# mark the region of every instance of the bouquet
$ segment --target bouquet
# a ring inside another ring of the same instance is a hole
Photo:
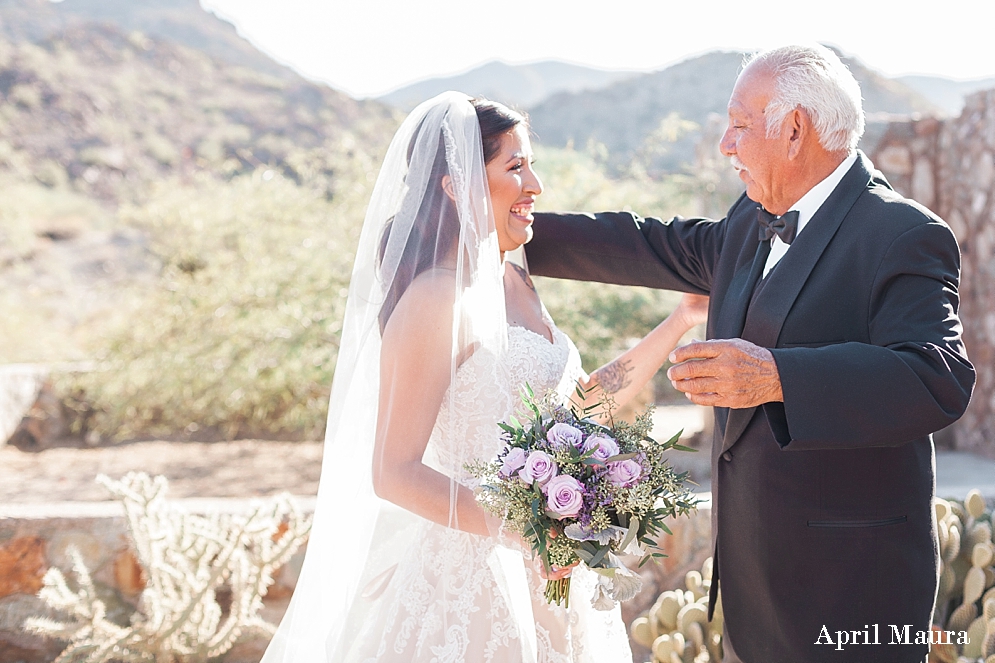
[[[641,577],[623,564],[619,555],[639,555],[639,567],[653,557],[664,557],[653,538],[662,532],[671,533],[664,521],[667,517],[686,514],[696,506],[686,482],[687,472],[678,475],[663,456],[669,450],[694,451],[678,444],[680,432],[662,444],[650,437],[652,409],[645,411],[631,423],[612,420],[610,399],[602,403],[610,425],[603,425],[588,417],[593,407],[578,411],[576,406],[565,407],[548,401],[538,402],[528,386],[524,399],[531,417],[527,423],[501,423],[504,446],[493,461],[468,464],[466,469],[480,481],[475,496],[486,511],[503,518],[504,527],[519,534],[539,557],[548,575],[555,566],[561,568],[583,563],[599,575],[592,603],[597,610],[611,610],[616,602],[633,598],[642,586]],[[570,577],[547,581],[545,596],[548,602],[568,605]]]

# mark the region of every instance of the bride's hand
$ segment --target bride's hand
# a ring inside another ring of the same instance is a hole
[[[550,572],[545,571],[547,570],[540,564],[540,573],[543,578],[547,580],[561,580],[571,575],[572,570],[576,567],[579,562],[575,562],[565,567],[560,567],[552,566]]]
[[[682,320],[687,329],[706,322],[708,313],[709,297],[705,295],[698,295],[685,293],[682,297],[680,302],[672,314],[676,318]]]

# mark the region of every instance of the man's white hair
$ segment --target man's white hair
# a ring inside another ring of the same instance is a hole
[[[775,92],[765,109],[767,138],[779,137],[783,122],[789,113],[797,108],[807,110],[821,145],[828,151],[854,150],[864,130],[864,116],[859,85],[850,71],[833,51],[820,45],[809,46],[791,45],[760,52],[748,57],[744,64],[744,71],[750,67],[761,67],[771,72],[775,81]]]

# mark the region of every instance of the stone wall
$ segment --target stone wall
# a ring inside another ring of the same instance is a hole
[[[4,444],[15,432],[36,401],[44,383],[48,376],[48,371],[45,367],[23,364],[0,365],[0,445]]]
[[[978,380],[970,407],[964,417],[952,429],[953,447],[995,458],[995,89],[969,95],[960,117],[941,120],[933,118],[893,122],[870,156],[898,191],[930,208],[949,224],[959,240],[962,252],[961,315],[964,325],[964,339],[971,359],[977,369]]]
[[[43,504],[0,504],[0,663],[46,663],[55,659],[65,646],[64,642],[48,640],[25,631],[22,626],[28,616],[48,616],[57,619],[66,617],[50,612],[36,594],[41,587],[44,574],[51,566],[60,569],[74,586],[68,549],[72,546],[79,550],[111,619],[125,620],[136,606],[145,582],[141,568],[132,552],[123,506],[117,502],[63,502]],[[278,622],[286,608],[303,560],[303,550],[299,550],[292,560],[276,574],[265,603],[263,618]],[[183,499],[171,501],[178,507],[196,513],[244,513],[251,508],[252,500],[233,498]],[[265,639],[239,644],[225,656],[224,663],[257,663],[266,645]],[[312,511],[314,498],[297,498],[304,512]]]
[[[46,571],[53,566],[60,569],[73,583],[68,548],[73,545],[79,550],[111,617],[125,618],[135,607],[144,585],[142,570],[131,550],[123,507],[117,502],[63,502],[44,504],[0,504],[0,663],[46,663],[55,659],[66,644],[44,639],[26,632],[21,626],[27,617],[45,615],[57,618],[36,595]],[[710,501],[707,494],[701,494],[702,502],[690,517],[677,519],[669,524],[674,535],[661,537],[661,547],[668,556],[658,564],[647,564],[640,570],[644,580],[643,590],[634,600],[623,605],[623,616],[628,624],[638,614],[649,607],[662,591],[683,586],[686,571],[698,568],[711,553],[710,522]],[[278,572],[264,602],[262,617],[277,624],[285,611],[300,571],[304,553],[303,548]],[[176,507],[195,513],[243,513],[251,507],[252,500],[235,498],[171,499]],[[258,663],[266,644],[265,639],[241,643],[224,657],[223,663]],[[299,497],[300,508],[306,513],[313,511],[315,498]],[[648,653],[632,642],[636,660],[646,660]]]

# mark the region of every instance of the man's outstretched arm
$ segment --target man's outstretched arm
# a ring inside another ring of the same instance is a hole
[[[713,220],[675,218],[668,221],[652,218],[642,218],[630,212],[606,212],[597,214],[571,213],[535,213],[534,238],[525,248],[530,272],[541,276],[627,285],[634,285],[704,294],[710,293],[714,266],[724,238],[724,224]]]

